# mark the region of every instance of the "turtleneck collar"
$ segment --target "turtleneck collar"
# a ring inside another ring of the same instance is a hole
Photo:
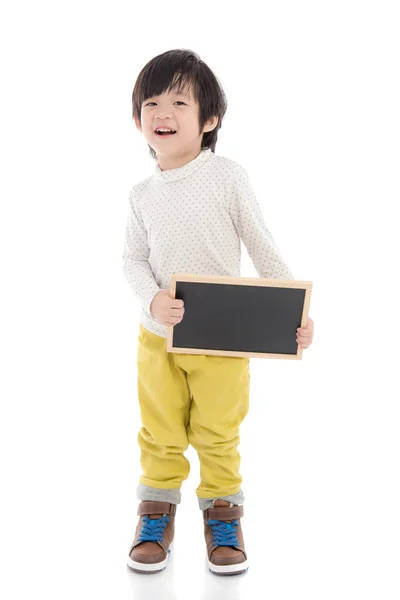
[[[207,160],[210,156],[212,152],[211,148],[202,149],[198,155],[184,166],[172,169],[168,169],[163,171],[159,168],[158,160],[154,172],[154,176],[158,179],[165,182],[170,182],[179,180],[187,177],[191,175],[201,167]]]

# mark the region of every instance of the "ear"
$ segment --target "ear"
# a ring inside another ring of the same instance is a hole
[[[141,132],[142,132],[142,130],[139,120],[135,114],[134,118],[135,124],[137,129]]]
[[[217,126],[218,122],[218,117],[216,116],[214,116],[209,119],[206,122],[203,128],[203,133],[209,132],[213,130]]]

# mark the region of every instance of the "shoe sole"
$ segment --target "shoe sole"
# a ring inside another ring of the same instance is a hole
[[[243,573],[247,571],[249,567],[248,561],[247,560],[241,563],[229,565],[215,565],[207,558],[208,567],[211,572],[215,574],[226,575],[233,575]]]
[[[127,563],[130,568],[135,571],[140,573],[144,573],[148,574],[160,571],[166,568],[168,563],[170,554],[173,547],[173,541],[169,547],[166,558],[162,561],[158,563],[144,563],[133,561],[128,555]]]

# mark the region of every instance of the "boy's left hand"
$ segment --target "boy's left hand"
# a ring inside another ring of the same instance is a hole
[[[307,348],[311,345],[313,337],[314,327],[314,323],[312,319],[308,317],[308,321],[306,327],[300,328],[297,329],[296,340],[302,349]]]

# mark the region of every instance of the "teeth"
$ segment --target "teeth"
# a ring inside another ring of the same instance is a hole
[[[174,132],[175,130],[163,128],[159,128],[155,131],[170,132]]]

